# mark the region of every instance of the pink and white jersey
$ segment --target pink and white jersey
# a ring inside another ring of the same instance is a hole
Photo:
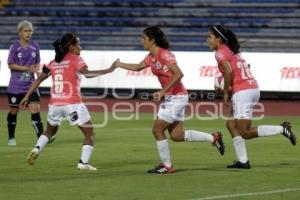
[[[228,46],[224,44],[222,44],[218,49],[215,56],[218,64],[219,70],[224,74],[220,67],[224,61],[228,61],[230,64],[232,72],[232,83],[233,93],[235,93],[242,90],[250,89],[254,89],[258,88],[258,85],[247,64],[240,54],[234,54]]]
[[[51,96],[50,105],[62,105],[77,104],[82,102],[80,91],[80,86],[81,76],[79,72],[82,68],[87,66],[84,60],[79,56],[71,53],[67,53],[62,61],[58,63],[54,60],[49,63],[47,67],[50,71],[53,83],[51,90]]]
[[[167,84],[169,84],[173,78],[174,74],[173,71],[168,68],[168,66],[176,65],[177,63],[175,56],[168,50],[167,49],[159,48],[156,56],[151,56],[153,55],[149,53],[145,58],[143,62],[146,66],[147,67],[151,67],[151,70],[153,74],[157,76],[160,83],[163,89]],[[182,82],[180,81],[164,95],[186,95],[187,91],[184,86]]]

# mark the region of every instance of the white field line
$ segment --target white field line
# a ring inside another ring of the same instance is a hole
[[[270,191],[260,192],[242,193],[232,194],[226,195],[222,195],[206,197],[194,199],[192,200],[209,200],[224,199],[233,198],[249,196],[267,195],[279,193],[293,192],[300,191],[300,188],[293,188],[289,189],[283,189]]]

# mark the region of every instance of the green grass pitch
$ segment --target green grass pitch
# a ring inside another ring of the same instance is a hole
[[[247,193],[252,193],[246,196],[217,198],[221,199],[233,199],[244,200],[249,199],[280,200],[284,199],[293,200],[300,199],[300,145],[292,146],[288,140],[282,136],[255,139],[247,142],[248,153],[252,166],[252,170],[229,170],[224,167],[235,159],[231,140],[222,120],[207,121],[189,120],[185,122],[185,128],[211,132],[220,129],[223,133],[226,145],[226,151],[223,157],[209,143],[180,143],[170,142],[171,153],[174,166],[178,172],[171,175],[151,175],[144,172],[159,162],[154,140],[151,133],[152,117],[148,114],[141,114],[141,120],[120,121],[110,118],[106,128],[95,128],[96,136],[96,146],[90,163],[98,168],[98,172],[84,172],[76,170],[76,165],[80,157],[83,136],[77,127],[72,127],[65,121],[60,128],[55,142],[47,146],[33,167],[26,164],[26,157],[36,141],[28,112],[20,112],[16,131],[17,139],[17,147],[7,147],[6,113],[1,111],[0,146],[0,200],[7,200],[89,200],[93,199],[108,200],[112,199],[121,200],[184,200],[201,199],[214,196]],[[290,120],[297,135],[300,131],[299,118],[293,117],[267,117],[260,121],[254,122],[254,124],[279,124],[284,119]],[[283,190],[292,188],[299,189],[295,191],[256,195],[255,193],[260,192]],[[93,122],[99,122],[103,117],[103,113],[93,113]],[[43,112],[43,121],[46,121],[46,112]]]

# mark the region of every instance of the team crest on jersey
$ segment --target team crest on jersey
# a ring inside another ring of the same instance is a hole
[[[156,69],[160,69],[161,68],[161,64],[158,62],[156,62],[155,65]]]
[[[36,56],[36,52],[33,51],[31,54],[34,59]]]
[[[16,97],[12,97],[11,100],[11,101],[13,104],[16,103],[16,99],[17,101]]]
[[[22,58],[22,53],[20,53],[22,52],[18,53],[17,57],[18,55],[18,58]]]

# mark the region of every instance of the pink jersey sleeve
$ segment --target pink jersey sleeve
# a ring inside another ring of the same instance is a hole
[[[82,69],[82,68],[87,66],[86,62],[82,59],[84,58],[78,57],[78,60],[77,58],[75,65],[76,63],[76,68],[78,71]]]
[[[146,67],[150,67],[151,63],[151,57],[149,53],[144,59],[142,62],[144,62],[144,63]]]
[[[164,64],[168,66],[176,65],[177,63],[175,56],[173,53],[167,50],[163,51],[162,50],[161,58]]]
[[[50,61],[47,65],[46,63],[46,67],[50,70],[51,70],[53,62],[56,62],[54,60]]]
[[[224,61],[228,61],[229,59],[228,52],[227,52],[223,49],[219,50],[218,50],[215,55],[215,57],[217,61],[218,65],[222,65],[220,64]]]

